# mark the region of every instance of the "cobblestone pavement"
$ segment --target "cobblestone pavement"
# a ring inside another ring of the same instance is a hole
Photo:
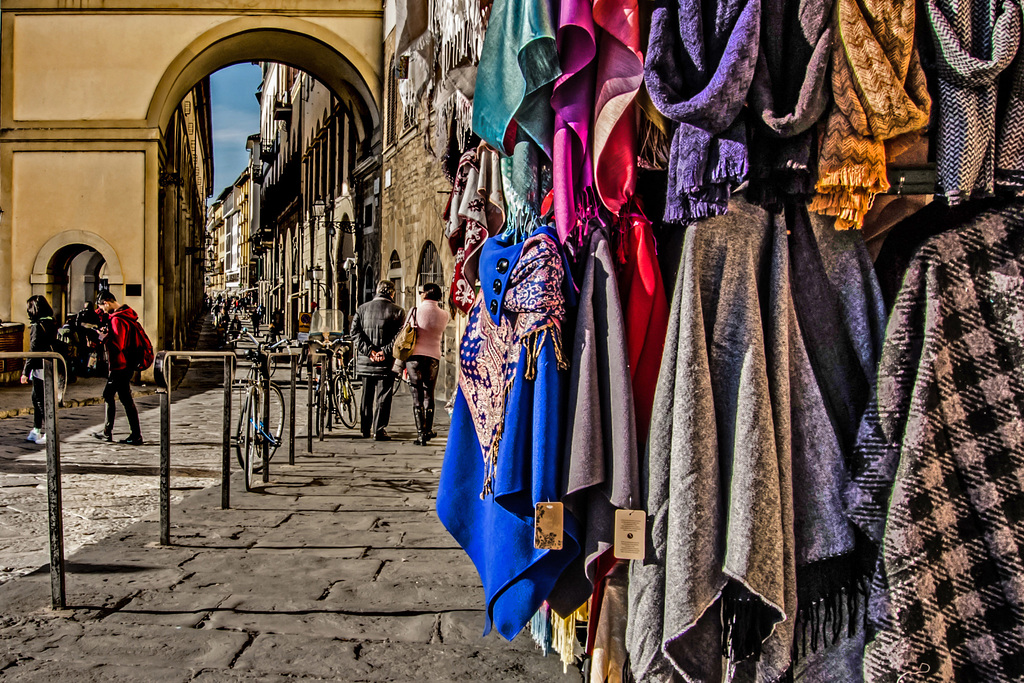
[[[473,566],[436,519],[433,507],[447,426],[441,410],[440,437],[427,448],[414,446],[409,394],[399,386],[391,427],[395,442],[374,442],[355,438],[355,430],[336,430],[306,455],[303,440],[296,447],[296,465],[288,467],[284,449],[276,455],[269,486],[247,494],[238,475],[232,481],[232,510],[220,510],[219,476],[221,408],[219,363],[195,364],[173,403],[172,481],[178,502],[172,507],[172,545],[161,547],[155,514],[158,450],[156,396],[140,400],[147,446],[136,448],[100,443],[87,435],[102,420],[98,407],[61,412],[65,491],[65,520],[70,545],[67,580],[68,610],[49,610],[49,579],[46,567],[0,584],[0,681],[267,681],[290,680],[380,681],[518,681],[581,680],[575,669],[566,674],[556,657],[542,657],[526,633],[509,644],[493,634],[483,639],[482,589]],[[0,421],[0,541],[6,549],[0,561],[20,573],[45,561],[45,452],[22,440],[31,424],[22,417]]]

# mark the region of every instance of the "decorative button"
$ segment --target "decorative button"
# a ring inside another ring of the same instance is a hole
[[[492,288],[495,295],[500,294],[502,289],[502,282],[498,279],[493,280]]]
[[[497,300],[491,300],[489,308],[492,315],[497,315],[498,311],[498,304]]]
[[[498,273],[503,274],[507,272],[509,265],[509,261],[504,258],[500,258],[496,265],[496,269]]]

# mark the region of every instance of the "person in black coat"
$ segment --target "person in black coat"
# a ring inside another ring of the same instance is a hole
[[[34,295],[27,300],[27,314],[31,324],[29,352],[45,352],[52,351],[57,332],[53,309],[45,297],[40,295]],[[46,443],[46,435],[43,430],[44,412],[44,396],[43,359],[33,358],[26,361],[21,378],[21,384],[32,383],[33,427],[26,439],[41,445]]]
[[[363,437],[373,436],[377,441],[389,441],[390,437],[385,429],[389,423],[395,376],[392,368],[394,361],[392,354],[394,343],[404,323],[404,310],[394,303],[395,289],[391,281],[382,281],[378,284],[375,298],[359,307],[353,317],[350,329],[357,351],[356,372],[363,380],[360,416],[360,424]]]

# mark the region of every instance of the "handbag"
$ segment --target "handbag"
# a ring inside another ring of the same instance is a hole
[[[393,356],[400,361],[406,361],[409,357],[415,345],[417,336],[416,315],[416,307],[413,307],[402,328],[399,332],[394,343],[393,350]]]

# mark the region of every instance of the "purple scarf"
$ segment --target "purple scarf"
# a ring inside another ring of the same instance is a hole
[[[726,213],[731,185],[743,180],[747,172],[747,153],[745,124],[738,117],[746,98],[758,58],[761,6],[759,0],[719,0],[712,13],[698,0],[663,0],[653,11],[645,78],[651,99],[659,111],[677,124],[671,142],[664,221],[685,224],[699,218]]]

